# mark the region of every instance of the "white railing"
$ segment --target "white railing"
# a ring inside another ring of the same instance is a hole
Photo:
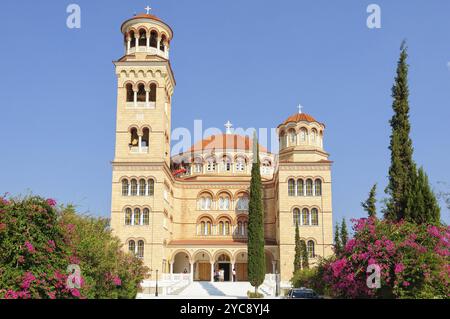
[[[261,290],[266,294],[269,296],[275,296],[276,292],[276,274],[266,274],[265,277],[265,279],[262,285],[261,286]]]
[[[130,147],[130,153],[148,153],[148,147],[141,146],[140,148],[137,146],[134,146]]]
[[[169,59],[169,53],[167,49],[167,47],[165,51],[163,51],[153,47],[139,46],[137,47],[133,47],[128,50],[127,54],[131,54],[133,53],[140,52],[152,54],[164,57],[164,58]]]
[[[180,290],[187,286],[191,283],[191,279],[190,274],[162,274],[160,280],[158,280],[158,290],[161,295],[169,295],[175,293]],[[143,294],[154,294],[156,287],[156,280],[145,280],[140,284],[143,289]]]

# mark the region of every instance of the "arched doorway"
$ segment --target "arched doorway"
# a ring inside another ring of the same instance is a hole
[[[223,252],[216,255],[215,262],[214,281],[232,281],[232,271],[231,258],[229,254],[224,252]]]
[[[242,252],[238,252],[235,256],[235,263],[234,265],[236,273],[236,281],[248,281],[248,255],[246,251],[240,251]]]
[[[212,266],[211,261],[211,257],[209,253],[205,251],[198,251],[194,256],[194,280],[197,281],[211,281]]]
[[[173,273],[177,274],[178,273],[190,273],[190,260],[189,256],[186,252],[182,251],[179,251],[175,256],[173,260]]]

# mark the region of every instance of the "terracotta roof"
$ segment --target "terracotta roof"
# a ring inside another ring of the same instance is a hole
[[[206,138],[194,144],[189,150],[191,152],[196,151],[216,149],[221,149],[244,150],[252,150],[253,142],[251,138],[247,136],[243,136],[235,134],[222,134],[218,135],[214,135]],[[260,152],[269,152],[266,148],[260,144],[259,147]]]
[[[154,15],[141,13],[142,14],[138,14],[129,19],[128,18],[128,22],[130,20],[136,19],[140,19],[144,18],[151,19],[158,21],[162,21],[161,19],[155,16]]]
[[[244,239],[240,240],[235,239],[225,240],[202,239],[201,239],[188,239],[184,240],[173,240],[168,243],[168,245],[221,245],[219,246],[228,245],[247,245],[247,240]],[[276,241],[274,240],[269,239],[265,239],[265,244],[268,245],[276,245]]]
[[[292,115],[286,119],[283,123],[284,124],[290,123],[291,122],[295,122],[295,123],[303,121],[310,122],[318,122],[311,116],[305,113],[297,113],[293,115]]]

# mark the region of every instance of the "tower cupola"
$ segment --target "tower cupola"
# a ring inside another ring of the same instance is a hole
[[[150,8],[146,7],[147,13],[138,14],[124,22],[121,27],[121,31],[124,36],[124,42],[126,55],[135,55],[138,59],[140,55],[144,57],[150,55],[162,57],[167,60],[169,59],[170,43],[173,37],[173,32],[169,25],[164,22],[159,18],[149,13]]]

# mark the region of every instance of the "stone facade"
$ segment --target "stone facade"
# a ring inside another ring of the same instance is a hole
[[[115,157],[113,161],[111,225],[113,231],[122,241],[125,249],[137,254],[151,270],[150,277],[157,270],[161,273],[189,273],[193,280],[213,280],[217,275],[224,280],[246,280],[248,200],[253,144],[250,138],[229,132],[200,141],[183,154],[170,155],[171,127],[171,103],[175,82],[169,59],[170,42],[173,36],[171,28],[156,16],[141,14],[124,22],[121,29],[124,36],[125,55],[114,63],[118,80],[116,138]],[[280,140],[280,154],[273,154],[260,145],[261,172],[263,179],[265,217],[266,261],[266,273],[280,272],[283,281],[289,281],[293,272],[295,221],[299,221],[301,238],[307,242],[312,263],[320,256],[329,256],[332,252],[332,222],[331,163],[323,147],[323,135],[325,126],[306,114],[300,113],[292,116],[277,127]],[[233,268],[237,274],[233,279]]]

